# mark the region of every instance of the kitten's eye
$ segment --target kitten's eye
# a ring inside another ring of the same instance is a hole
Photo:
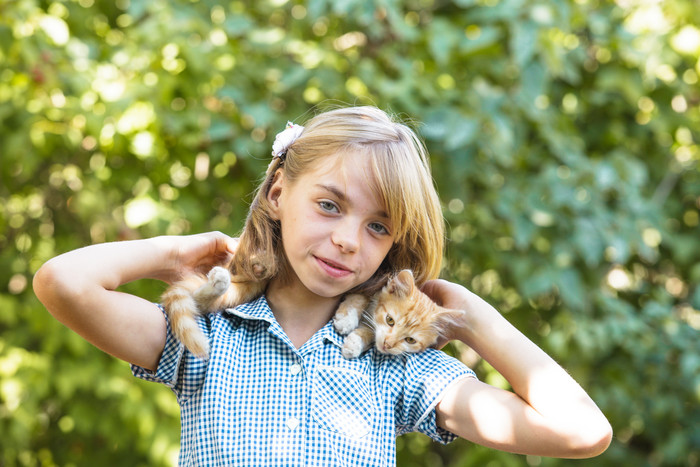
[[[405,340],[408,344],[415,344],[416,342],[416,340],[414,338],[410,337],[406,337]]]
[[[389,315],[387,315],[386,318],[386,323],[390,326],[394,326],[395,322],[393,318]]]

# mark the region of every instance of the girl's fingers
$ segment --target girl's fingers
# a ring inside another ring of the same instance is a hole
[[[445,281],[439,280],[431,280],[425,283],[421,289],[429,298],[439,305],[444,306],[444,293],[446,293],[445,286]]]
[[[442,349],[450,340],[450,339],[444,336],[440,336],[438,339],[437,343],[435,344],[434,348],[438,349]]]
[[[467,311],[469,299],[475,296],[475,294],[462,286],[442,279],[435,279],[427,282],[421,289],[429,298],[439,305],[447,308],[458,309]]]
[[[215,255],[224,254],[234,254],[237,248],[239,242],[238,238],[231,237],[223,233],[216,231],[218,232],[210,232],[208,235],[212,236],[213,243],[212,246]]]
[[[213,266],[227,264],[232,258],[235,253],[239,242],[238,238],[234,238],[220,232],[211,232],[205,235],[210,235],[210,240],[209,247],[206,252],[196,260],[198,262],[195,266],[200,272],[207,273]]]

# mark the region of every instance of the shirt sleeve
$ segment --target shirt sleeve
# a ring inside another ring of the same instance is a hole
[[[204,380],[208,362],[193,356],[173,334],[170,320],[162,305],[156,304],[164,315],[166,322],[166,341],[156,371],[154,372],[137,365],[131,364],[131,369],[134,376],[144,380],[163,384],[171,388],[180,401],[189,398],[201,385]],[[211,328],[209,315],[195,317],[199,327],[207,338],[210,338]]]
[[[446,444],[454,440],[457,436],[452,433],[437,426],[436,419],[436,407],[449,387],[459,380],[466,378],[476,378],[475,373],[460,361],[436,349],[429,349],[424,352],[406,355],[403,379],[403,391],[396,408],[396,424],[397,436],[410,432],[420,432],[441,443]]]

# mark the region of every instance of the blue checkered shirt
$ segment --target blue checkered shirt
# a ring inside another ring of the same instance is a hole
[[[179,466],[261,465],[275,466],[394,466],[396,457],[395,436],[414,431],[421,432],[442,443],[450,442],[456,436],[436,426],[435,408],[446,388],[458,379],[476,376],[468,367],[440,351],[431,349],[419,354],[397,357],[380,354],[371,349],[352,361],[344,359],[340,351],[343,339],[329,322],[297,350],[274,317],[265,297],[239,307],[199,318],[200,327],[211,342],[211,355],[208,362],[195,358],[174,338],[168,322],[167,340],[156,373],[132,365],[134,375],[143,379],[166,384],[176,394],[181,410],[181,443]]]

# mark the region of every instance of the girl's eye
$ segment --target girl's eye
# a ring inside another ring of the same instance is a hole
[[[387,228],[383,225],[379,223],[374,222],[374,223],[369,224],[369,228],[374,232],[380,234],[387,234],[389,233]]]
[[[321,209],[327,212],[338,212],[338,208],[337,207],[334,203],[327,201],[321,201],[320,200],[319,205]]]
[[[405,340],[408,344],[414,344],[416,343],[415,339],[409,336],[410,337],[406,337]]]
[[[389,315],[387,315],[386,318],[386,323],[390,326],[394,326],[395,323],[393,318]]]

